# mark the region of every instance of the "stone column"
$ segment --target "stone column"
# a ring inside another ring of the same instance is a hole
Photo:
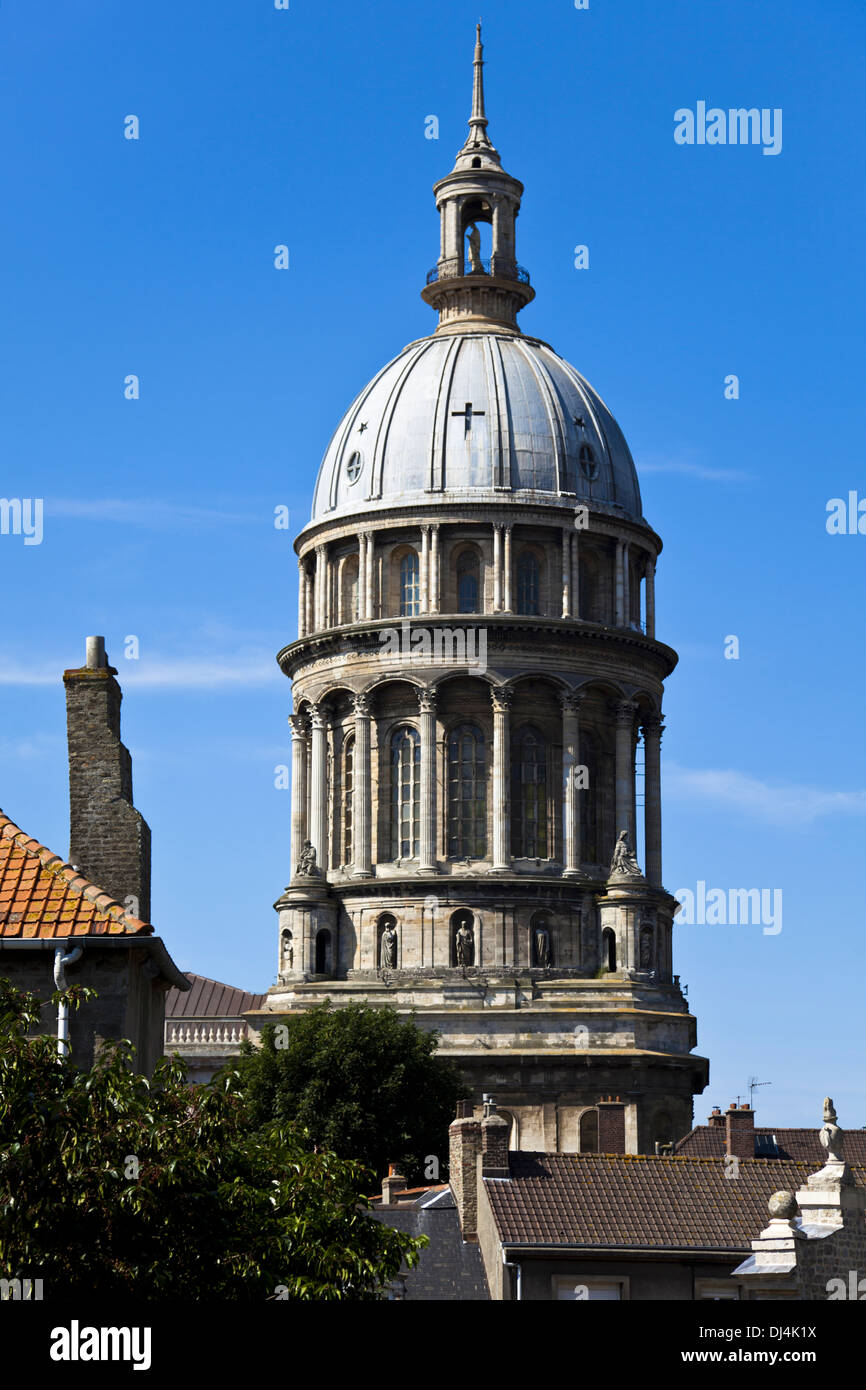
[[[653,719],[642,725],[645,748],[645,873],[649,883],[659,888],[662,884],[661,799],[660,770],[660,746],[664,725],[662,719]]]
[[[581,615],[580,604],[579,544],[579,531],[575,530],[572,535],[571,546],[572,567],[571,590],[571,613],[574,618],[579,619]]]
[[[419,613],[425,614],[430,612],[429,602],[430,578],[430,526],[422,526],[420,563],[419,570]]]
[[[309,635],[315,630],[315,587],[314,578],[307,570],[305,584],[306,606],[305,635]]]
[[[375,617],[375,538],[373,533],[368,533],[366,538],[367,544],[365,574],[365,593],[364,604],[366,621],[373,621]]]
[[[306,721],[301,715],[291,715],[289,719],[291,730],[292,754],[291,823],[291,875],[294,876],[295,868],[308,835],[307,820],[307,728]]]
[[[494,524],[493,531],[493,612],[501,611],[502,598],[502,527]]]
[[[318,545],[315,549],[316,558],[315,577],[315,631],[320,632],[325,627],[326,601],[326,561],[327,551],[325,545]]]
[[[370,705],[368,695],[356,695],[353,703],[355,738],[353,776],[352,825],[353,833],[353,877],[371,876],[371,800]]]
[[[327,827],[327,718],[321,706],[313,705],[311,710],[312,744],[311,786],[309,828],[309,837],[317,853],[317,864],[324,876],[327,869],[328,850]]]
[[[623,546],[622,568],[623,572],[623,626],[631,626],[630,570],[630,546],[627,541]]]
[[[577,769],[580,763],[579,710],[584,695],[570,692],[561,694],[560,699],[563,714],[562,735],[564,808],[563,827],[563,840],[564,876],[574,877],[581,872],[581,837],[579,789]]]
[[[439,526],[434,524],[431,528],[430,547],[430,566],[431,576],[430,580],[429,609],[430,613],[438,613],[440,609],[439,543]]]
[[[655,590],[654,586],[655,574],[655,558],[651,556],[647,559],[646,578],[646,636],[655,639]]]
[[[420,712],[420,730],[421,754],[419,799],[420,803],[419,873],[436,873],[436,830],[437,818],[436,775],[436,692],[432,690],[423,690],[418,692]]]
[[[615,812],[616,816],[615,833],[617,837],[622,829],[627,830],[630,847],[635,851],[633,815],[634,797],[634,719],[636,707],[631,701],[621,701],[616,706],[615,763]]]
[[[563,529],[562,536],[562,617],[569,617],[571,613],[571,570],[570,547],[571,536],[568,530]]]
[[[512,613],[512,525],[504,525],[504,601],[503,608],[505,612]]]
[[[299,557],[298,566],[298,637],[300,638],[306,635],[306,604],[307,600],[306,587],[306,572],[304,560]]]
[[[623,625],[623,543],[617,540],[615,559],[615,626],[619,627]]]
[[[491,695],[494,716],[493,757],[493,799],[492,814],[493,836],[493,860],[491,872],[499,873],[508,871],[511,867],[510,852],[510,809],[509,802],[510,724],[509,713],[513,695],[509,690],[492,690]]]

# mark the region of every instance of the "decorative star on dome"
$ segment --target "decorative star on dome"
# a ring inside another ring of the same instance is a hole
[[[582,415],[572,416],[574,424],[580,428],[586,428],[586,421]]]
[[[364,432],[367,428],[367,422],[362,422],[359,426],[359,432]]]

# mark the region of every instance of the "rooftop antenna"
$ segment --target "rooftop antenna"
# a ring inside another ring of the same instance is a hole
[[[756,1088],[773,1084],[771,1081],[761,1081],[755,1076],[751,1076],[748,1081],[749,1091],[749,1100],[750,1108],[754,1110],[753,1099],[753,1093]]]

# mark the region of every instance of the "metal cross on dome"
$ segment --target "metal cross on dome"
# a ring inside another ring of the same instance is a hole
[[[473,415],[480,416],[485,415],[486,411],[474,409],[471,402],[466,402],[463,409],[451,412],[452,416],[462,416],[464,419],[464,435],[468,434],[471,430]]]

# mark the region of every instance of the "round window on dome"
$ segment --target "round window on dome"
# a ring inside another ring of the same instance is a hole
[[[591,445],[585,443],[580,445],[579,458],[580,466],[585,475],[589,480],[593,480],[598,476],[599,466]]]
[[[346,474],[350,484],[354,484],[361,475],[363,468],[363,459],[360,451],[354,451],[351,455],[346,466]]]

